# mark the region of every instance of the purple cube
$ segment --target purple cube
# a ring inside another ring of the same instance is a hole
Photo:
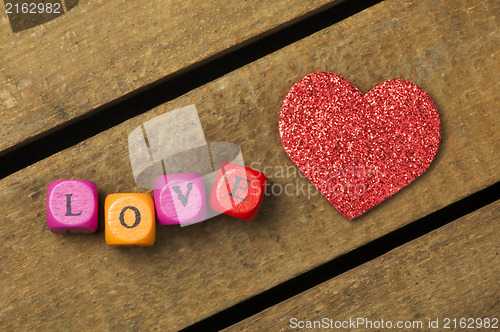
[[[97,208],[98,202],[98,197],[97,188],[94,182],[83,180],[58,180],[50,183],[47,192],[47,223],[50,231],[57,234],[72,233],[92,233],[97,230],[98,220]]]
[[[154,190],[154,196],[155,206],[159,223],[164,225],[171,224],[189,224],[204,221],[207,214],[207,208],[205,188],[202,176],[196,172],[186,173],[162,175],[156,179]]]

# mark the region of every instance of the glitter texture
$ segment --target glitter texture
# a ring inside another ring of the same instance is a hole
[[[316,72],[307,76],[294,85],[285,98],[281,111],[279,122],[280,137],[288,155],[301,171],[329,201],[338,210],[348,219],[354,219],[386,199],[414,180],[429,167],[438,149],[440,140],[440,121],[438,112],[433,102],[426,92],[414,83],[401,79],[389,80],[375,87],[366,94],[361,93],[354,85],[340,75],[328,72]]]

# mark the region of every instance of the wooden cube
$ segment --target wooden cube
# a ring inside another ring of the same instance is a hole
[[[256,217],[264,195],[267,178],[264,173],[259,172],[250,168],[228,162],[223,162],[217,174],[215,182],[210,195],[210,206],[213,210],[248,221],[252,221]]]
[[[111,194],[106,197],[105,202],[105,237],[107,245],[116,246],[150,246],[154,244],[155,240],[155,212],[153,199],[151,195],[139,193],[121,193],[117,194]]]
[[[94,233],[97,229],[98,221],[98,197],[96,184],[90,181],[80,180],[58,180],[50,183],[48,187],[46,204],[47,208],[47,224],[50,231],[57,234],[72,233]]]
[[[207,208],[205,188],[203,179],[199,173],[195,172],[188,173],[161,175],[156,179],[154,193],[154,198],[157,216],[160,224],[187,224],[204,221],[207,214]]]

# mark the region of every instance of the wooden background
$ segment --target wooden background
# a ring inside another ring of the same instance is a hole
[[[492,185],[500,179],[499,61],[500,37],[499,27],[500,1],[490,0],[404,1],[384,0],[189,92],[1,179],[0,272],[0,326],[7,330],[178,330],[192,325],[349,252]],[[280,167],[293,167],[280,142],[277,123],[282,100],[292,85],[307,73],[324,70],[340,73],[364,91],[390,78],[403,78],[421,85],[435,101],[442,121],[442,142],[434,163],[418,180],[352,223],[344,218],[318,193],[266,196],[256,221],[248,223],[222,215],[191,227],[158,227],[155,246],[148,248],[112,248],[105,245],[102,214],[105,195],[120,192],[150,192],[135,186],[128,155],[127,135],[141,123],[176,108],[196,104],[207,141],[232,142],[241,146],[246,164],[266,166],[271,183],[308,188],[308,181],[294,173],[281,177]],[[344,10],[339,1],[153,1],[83,1],[60,18],[14,34],[0,4],[0,155],[4,155],[117,103],[173,77],[181,77],[191,69],[323,11]],[[374,320],[408,320],[451,317],[499,317],[500,264],[498,239],[500,206],[497,201],[399,247],[390,252],[229,327],[238,330],[288,330],[290,317],[301,319],[368,317]],[[47,229],[45,215],[46,188],[50,181],[67,178],[87,179],[97,183],[100,197],[100,229],[93,235],[56,236]]]

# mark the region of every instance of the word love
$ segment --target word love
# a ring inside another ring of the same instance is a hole
[[[207,204],[214,211],[248,221],[255,220],[264,195],[267,178],[264,174],[253,169],[224,161],[220,166],[207,203],[207,197],[202,176],[197,172],[162,175],[155,180],[154,199],[151,195],[139,193],[118,193],[108,195],[105,200],[105,237],[108,245],[117,246],[121,245],[132,246],[150,246],[154,244],[156,231],[156,217],[161,225],[188,224],[204,221],[207,217]],[[55,234],[74,233],[94,233],[98,228],[98,195],[95,183],[84,180],[59,180],[50,183],[47,192],[47,223],[50,230]]]

